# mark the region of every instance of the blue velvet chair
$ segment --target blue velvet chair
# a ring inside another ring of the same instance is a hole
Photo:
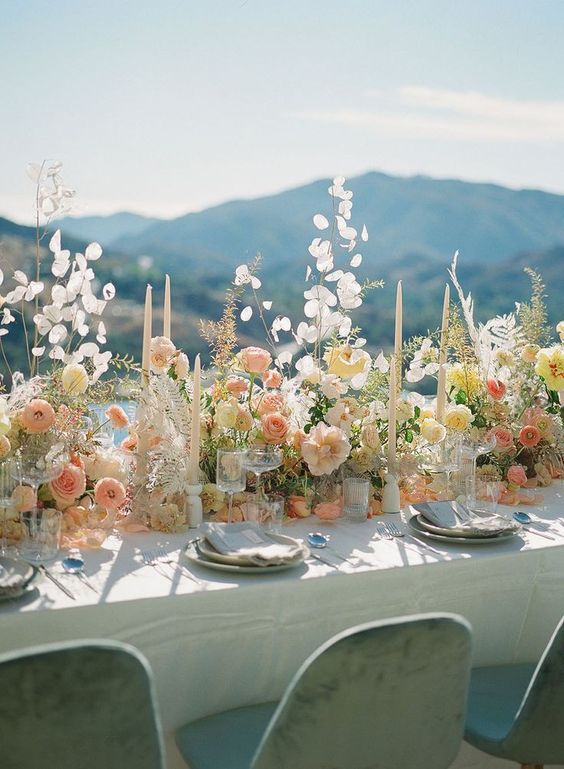
[[[564,764],[564,621],[563,617],[555,631],[538,664],[522,664],[495,666],[477,668],[472,671],[465,734],[465,739],[479,749],[494,756],[518,762],[524,767],[537,767],[541,769],[544,764]]]
[[[94,641],[80,641],[46,645],[0,655],[0,766],[4,769],[148,769],[164,769],[162,741],[156,710],[151,674],[145,659],[132,647],[116,642]]]
[[[242,707],[195,721],[181,728],[176,735],[177,745],[191,769],[339,769],[441,769],[450,765],[461,744],[470,661],[471,630],[463,619],[454,615],[427,614],[360,625],[337,635],[322,646],[303,664],[280,701]]]

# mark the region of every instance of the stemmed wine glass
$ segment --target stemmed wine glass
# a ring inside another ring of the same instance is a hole
[[[422,469],[432,474],[440,474],[445,476],[445,486],[444,493],[448,494],[451,484],[451,474],[459,469],[459,463],[458,448],[456,444],[453,444],[446,438],[438,444],[433,445],[428,448],[428,452],[424,455],[420,463]]]
[[[282,464],[282,452],[280,448],[272,446],[260,446],[258,447],[252,447],[247,450],[245,463],[246,469],[252,471],[256,477],[256,497],[259,504],[263,498],[263,493],[261,483],[261,478],[262,474],[278,467]]]
[[[26,447],[22,453],[13,460],[11,473],[18,483],[27,485],[32,489],[35,501],[33,508],[25,516],[31,532],[38,532],[42,527],[42,511],[38,507],[37,500],[39,486],[43,484],[58,478],[69,460],[68,454],[63,444],[56,444],[49,447],[39,446]],[[42,554],[39,550],[31,555],[32,559],[38,561],[42,560]]]
[[[216,484],[219,490],[228,494],[229,502],[227,524],[232,523],[232,508],[233,494],[239,492],[244,491],[246,487],[246,466],[245,462],[246,454],[246,450],[236,449],[219,449],[217,453]]]
[[[0,542],[0,555],[5,556],[9,554],[9,550],[7,544],[6,530],[7,520],[7,510],[13,506],[13,492],[17,485],[17,481],[14,471],[14,459],[5,459],[0,462],[0,506],[2,513],[2,536]]]

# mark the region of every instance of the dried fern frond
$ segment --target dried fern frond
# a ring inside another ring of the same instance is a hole
[[[537,344],[541,347],[547,346],[550,343],[551,331],[547,321],[547,313],[544,301],[545,297],[545,286],[540,275],[531,268],[527,267],[523,270],[528,276],[531,282],[531,298],[529,303],[522,303],[517,306],[517,311],[526,341],[531,344]]]
[[[452,282],[457,291],[466,324],[469,337],[474,345],[478,337],[478,331],[475,325],[473,315],[473,302],[471,293],[466,297],[460,284],[456,272],[459,252],[457,249],[453,256],[451,267],[448,272]]]

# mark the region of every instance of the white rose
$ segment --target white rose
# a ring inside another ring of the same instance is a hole
[[[90,479],[95,480],[106,477],[115,478],[123,483],[127,482],[127,472],[120,458],[115,454],[108,452],[97,452],[84,458],[86,474]]]
[[[231,429],[235,427],[238,414],[238,405],[236,400],[231,400],[227,401],[220,401],[216,407],[216,412],[215,416],[217,425],[225,429]]]
[[[436,444],[441,442],[446,437],[446,428],[436,420],[431,418],[423,419],[421,426],[421,435],[429,444]]]
[[[361,445],[378,452],[381,447],[381,443],[377,426],[374,424],[367,424],[363,426],[361,433]]]
[[[406,421],[414,417],[414,408],[413,404],[407,401],[402,399],[397,402],[397,407],[396,412],[397,416],[397,420],[401,422]]]

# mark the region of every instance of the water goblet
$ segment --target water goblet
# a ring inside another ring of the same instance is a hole
[[[0,542],[0,553],[3,557],[9,554],[6,532],[7,522],[7,510],[13,507],[13,492],[18,484],[17,475],[14,470],[14,459],[5,459],[0,462],[0,507],[2,514],[2,534]]]
[[[219,449],[217,453],[216,482],[218,489],[228,495],[228,515],[227,524],[232,523],[232,508],[233,494],[244,491],[246,487],[246,466],[245,461],[246,455],[246,451],[241,449]]]
[[[252,471],[256,477],[256,493],[258,497],[262,496],[261,478],[262,474],[278,467],[282,464],[282,452],[280,448],[269,446],[260,446],[258,447],[250,447],[247,451],[245,463],[246,469]]]

